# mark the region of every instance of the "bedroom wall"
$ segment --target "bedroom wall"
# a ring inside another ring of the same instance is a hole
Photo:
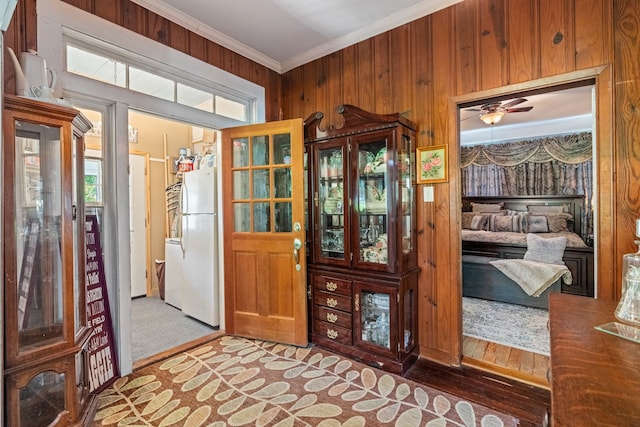
[[[325,126],[340,126],[333,108],[347,102],[378,113],[401,112],[418,124],[417,146],[450,144],[449,183],[435,185],[435,203],[419,203],[419,260],[421,268],[419,312],[421,356],[447,363],[458,364],[460,353],[460,264],[459,187],[456,102],[503,94],[507,91],[593,76],[593,68],[598,66],[598,188],[599,233],[598,252],[600,298],[619,299],[619,271],[622,254],[634,250],[632,233],[634,220],[640,213],[640,145],[634,140],[639,132],[640,64],[637,41],[640,17],[640,3],[636,0],[469,0],[304,65],[281,76],[152,13],[127,0],[63,0],[68,3],[264,86],[267,94],[267,119],[300,117],[305,118],[319,110],[326,114]],[[19,0],[16,15],[5,36],[5,44],[19,51],[36,47],[35,0]],[[5,65],[5,81],[9,92],[13,90],[13,70]]]

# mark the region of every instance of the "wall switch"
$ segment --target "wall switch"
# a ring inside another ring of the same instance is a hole
[[[424,186],[423,189],[423,196],[424,202],[433,202],[434,200],[434,190],[433,186]]]

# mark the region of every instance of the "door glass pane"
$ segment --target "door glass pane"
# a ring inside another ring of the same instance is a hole
[[[58,373],[51,371],[48,371],[37,374],[24,388],[20,389],[20,425],[27,427],[38,427],[50,425],[62,411],[66,409],[65,396],[65,377],[64,373]]]
[[[384,293],[378,293],[370,291],[362,291],[361,295],[362,307],[361,314],[362,336],[362,340],[370,343],[390,349],[390,305],[391,295]]]
[[[270,203],[254,203],[254,209],[253,213],[254,221],[254,232],[266,232],[270,231]]]
[[[291,156],[290,152],[291,146],[291,140],[289,134],[278,134],[274,136],[274,152],[275,164],[291,164]]]
[[[17,267],[18,311],[19,344],[21,350],[34,346],[62,340],[63,326],[63,307],[62,262],[60,249],[62,245],[62,198],[60,128],[50,127],[17,120],[15,145],[16,151],[16,183],[15,218]]]
[[[358,193],[356,199],[358,204],[360,239],[359,261],[381,264],[386,264],[388,260],[387,233],[387,164],[388,166],[386,139],[373,142],[359,145],[358,160],[359,167],[358,171],[357,188]]]
[[[234,203],[234,231],[239,232],[250,232],[250,207],[249,203]]]
[[[263,166],[269,164],[269,136],[258,136],[252,138],[252,166]]]
[[[249,165],[248,144],[248,138],[238,138],[233,140],[233,159],[232,161],[233,167],[245,167]]]
[[[270,190],[269,169],[260,169],[258,170],[253,170],[253,198],[262,199],[269,198],[270,194],[269,193]]]
[[[275,232],[292,232],[292,208],[290,202],[276,202],[275,205]]]
[[[234,230],[248,232],[292,232],[292,204],[290,200],[292,196],[291,161],[291,136],[287,134],[253,136],[250,140],[246,138],[238,138],[234,139],[232,175],[233,179],[233,202],[242,201],[247,203],[234,203]],[[247,156],[247,146],[250,142],[250,158]]]
[[[319,227],[320,245],[323,257],[345,260],[344,245],[345,238],[344,227],[345,204],[343,166],[342,162],[343,154],[341,147],[318,150],[318,168],[320,172],[317,183],[319,203]]]
[[[239,171],[233,171],[233,198],[237,200],[238,199],[249,199],[249,172],[245,170]]]
[[[292,189],[291,186],[291,168],[275,168],[274,171],[275,198],[290,198]]]

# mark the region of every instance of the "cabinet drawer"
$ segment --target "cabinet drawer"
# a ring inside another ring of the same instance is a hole
[[[314,285],[315,289],[319,290],[326,291],[338,294],[350,296],[351,294],[351,282],[349,281],[334,278],[327,276],[315,276]]]
[[[314,297],[314,303],[318,305],[328,307],[336,310],[340,310],[346,312],[351,313],[352,309],[351,301],[351,297],[349,297],[321,291],[322,292],[315,292]]]
[[[336,325],[324,322],[318,320],[314,320],[315,326],[315,331],[317,331],[319,338],[327,339],[338,342],[342,344],[348,345],[352,345],[351,329],[344,328]]]
[[[314,318],[321,321],[337,325],[342,327],[351,329],[352,325],[352,318],[351,314],[321,306],[317,305],[314,305]]]

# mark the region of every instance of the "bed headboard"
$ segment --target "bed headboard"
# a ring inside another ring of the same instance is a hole
[[[467,212],[471,211],[471,203],[483,203],[487,204],[504,203],[503,209],[510,209],[520,211],[527,211],[529,206],[533,205],[546,206],[563,206],[563,212],[570,213],[573,217],[573,231],[581,236],[581,224],[584,196],[580,195],[575,196],[557,195],[546,195],[544,196],[489,196],[467,197],[462,197],[462,211]]]

